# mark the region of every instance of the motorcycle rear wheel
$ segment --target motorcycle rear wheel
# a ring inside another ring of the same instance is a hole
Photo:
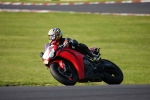
[[[66,69],[62,69],[59,65],[58,63],[54,63],[50,65],[50,72],[53,77],[59,82],[67,86],[71,85],[75,85],[77,81],[77,75],[71,67],[71,66],[68,65],[70,64],[65,64],[67,65],[66,68],[67,66],[67,71],[64,70]]]
[[[106,65],[104,68],[104,75],[102,79],[103,81],[110,85],[117,84],[121,84],[122,80],[123,82],[123,76],[124,78],[123,73],[119,67],[114,63],[108,60],[104,59],[102,59],[102,63],[103,61],[104,65],[109,64],[114,67],[112,68],[108,68],[108,70]]]

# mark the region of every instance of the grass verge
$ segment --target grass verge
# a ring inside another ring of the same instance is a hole
[[[149,63],[150,55],[150,45],[149,47],[150,41],[150,17],[126,16],[114,16],[109,15],[103,16],[104,15],[84,14],[79,14],[57,13],[46,13],[42,14],[38,13],[14,13],[0,12],[0,86],[32,85],[53,86],[57,86],[61,85],[51,76],[49,72],[42,63],[38,53],[43,50],[44,43],[47,43],[47,33],[50,28],[57,27],[61,28],[64,37],[69,37],[78,40],[78,41],[86,44],[90,47],[94,46],[103,48],[101,50],[102,58],[110,60],[116,63],[122,70],[124,74],[124,80],[122,84],[150,84],[150,61]],[[106,84],[104,83],[95,83],[83,84],[77,83],[77,85],[89,85]]]

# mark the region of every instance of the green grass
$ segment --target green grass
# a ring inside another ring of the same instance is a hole
[[[49,70],[43,65],[39,56],[39,52],[44,50],[43,49],[44,44],[48,42],[47,32],[50,28],[57,27],[61,28],[64,37],[69,37],[78,40],[78,41],[86,44],[90,47],[94,46],[101,47],[101,53],[103,58],[110,60],[116,63],[122,70],[124,74],[124,80],[122,84],[150,84],[150,49],[150,17],[123,16],[104,15],[84,14],[79,14],[57,13],[42,13],[44,14],[36,13],[13,13],[1,12],[0,15],[0,86],[19,85],[44,85],[42,86],[48,85],[52,86],[57,85],[62,85],[56,81],[50,74]],[[81,84],[77,83],[77,85],[85,85],[102,84],[106,84],[102,82],[101,83],[97,83]]]

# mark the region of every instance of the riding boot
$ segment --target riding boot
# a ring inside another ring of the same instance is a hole
[[[90,50],[90,52],[88,52],[88,56],[90,57],[93,62],[98,62],[100,59],[100,55],[93,54]]]
[[[90,52],[91,51],[93,56],[93,60],[96,62],[99,62],[100,60],[100,54],[101,56],[100,52],[100,48],[90,48]]]

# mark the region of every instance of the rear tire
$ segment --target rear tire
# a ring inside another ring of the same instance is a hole
[[[50,72],[53,77],[59,82],[65,85],[75,85],[77,81],[77,75],[68,63],[65,65],[67,65],[66,68],[67,66],[67,71],[66,71],[60,67],[58,63],[54,63],[50,65]]]
[[[102,59],[102,63],[107,64],[109,64],[113,66],[113,68],[107,69],[107,67],[108,66],[104,67],[105,72],[104,70],[104,77],[101,79],[108,84],[111,84],[109,85],[114,84],[119,84],[123,81],[123,77],[124,77],[122,72],[120,68],[115,64],[112,62],[108,60]]]

